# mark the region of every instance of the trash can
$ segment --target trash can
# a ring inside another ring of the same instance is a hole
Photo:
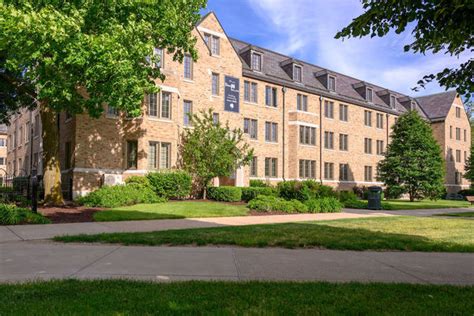
[[[382,188],[378,186],[372,186],[368,188],[369,192],[368,193],[368,209],[375,210],[380,210],[382,209],[381,204]]]

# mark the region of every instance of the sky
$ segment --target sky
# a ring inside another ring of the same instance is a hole
[[[202,12],[215,11],[228,36],[249,42],[255,45],[273,50],[313,64],[363,80],[408,95],[417,96],[440,92],[446,90],[435,82],[418,92],[411,90],[424,75],[440,71],[446,67],[453,67],[466,60],[470,56],[453,57],[441,53],[424,55],[403,52],[403,46],[411,42],[412,37],[409,31],[398,35],[392,32],[382,38],[370,38],[338,40],[334,39],[335,34],[363,12],[360,0],[208,0],[208,8]]]

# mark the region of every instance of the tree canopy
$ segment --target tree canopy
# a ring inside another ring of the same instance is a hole
[[[190,116],[190,120],[192,127],[184,130],[180,147],[180,165],[193,176],[198,190],[206,199],[206,189],[212,179],[216,177],[230,176],[234,172],[240,167],[249,164],[253,156],[253,151],[245,141],[242,130],[238,129],[231,129],[227,123],[223,125],[213,119],[212,108],[208,112],[202,111],[198,114],[194,114]]]
[[[387,187],[388,192],[394,195],[408,194],[411,201],[418,198],[428,197],[429,198],[438,198],[444,189],[444,163],[441,152],[441,148],[437,143],[432,134],[431,128],[428,123],[423,120],[416,111],[411,111],[400,116],[392,131],[390,145],[389,143],[384,159],[378,163],[378,176],[379,180],[383,181]]]
[[[456,57],[465,52],[470,55],[474,50],[474,23],[472,23],[474,14],[474,6],[471,0],[425,0],[421,1],[403,0],[388,0],[384,1],[362,0],[363,7],[366,11],[356,18],[346,27],[336,34],[336,38],[344,38],[368,36],[375,37],[382,37],[386,35],[393,29],[398,35],[408,29],[412,29],[413,42],[404,46],[404,50],[424,54],[428,52],[437,53],[446,53]],[[469,98],[474,89],[474,61],[472,57],[455,68],[446,68],[435,74],[427,74],[418,82],[419,88],[436,79],[445,89],[456,88],[458,93]]]

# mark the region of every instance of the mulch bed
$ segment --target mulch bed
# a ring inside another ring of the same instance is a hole
[[[97,208],[81,206],[69,205],[61,207],[40,207],[39,212],[43,215],[48,218],[54,223],[67,223],[90,222],[94,222],[93,215],[95,213],[104,210],[103,208]]]

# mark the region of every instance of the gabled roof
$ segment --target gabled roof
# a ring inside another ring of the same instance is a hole
[[[446,117],[450,109],[457,94],[455,90],[435,94],[418,97],[416,99],[418,103],[425,112],[430,120],[434,120],[441,119]]]

